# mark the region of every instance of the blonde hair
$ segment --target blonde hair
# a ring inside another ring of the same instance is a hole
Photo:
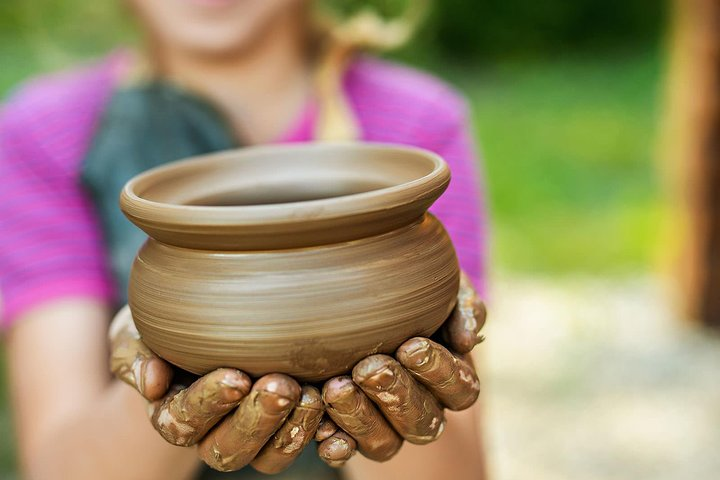
[[[396,18],[384,19],[374,10],[367,7],[344,21],[320,10],[317,20],[322,42],[315,83],[319,112],[314,134],[316,141],[357,140],[360,134],[356,119],[342,88],[342,79],[347,66],[354,55],[361,51],[386,51],[398,48],[408,42],[427,13],[430,0],[410,0],[404,12]]]

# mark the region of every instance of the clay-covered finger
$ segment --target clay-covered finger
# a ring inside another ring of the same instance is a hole
[[[477,400],[480,390],[480,383],[471,361],[460,358],[454,355],[441,345],[429,339],[421,337],[417,337],[409,340],[399,347],[396,353],[396,357],[401,364],[414,378],[425,386],[444,406],[452,410],[463,410],[469,407]]]
[[[326,415],[324,415],[321,420],[315,434],[315,441],[321,442],[326,439],[332,436],[338,429],[337,425]]]
[[[353,380],[378,407],[397,432],[407,441],[417,444],[430,443],[439,437],[443,430],[445,421],[443,410],[433,395],[421,385],[417,383],[398,361],[388,355],[373,355],[360,361],[353,369]]]
[[[281,374],[269,374],[259,379],[253,386],[249,394],[243,398],[233,414],[227,417],[212,430],[199,444],[199,454],[202,460],[211,467],[220,471],[232,471],[240,469],[251,462],[271,437],[281,426],[300,398],[301,388],[292,378]]]
[[[342,467],[355,453],[357,449],[357,444],[355,440],[344,431],[339,430],[328,438],[319,443],[317,451],[320,458],[327,464],[332,467],[337,468]]]
[[[173,370],[169,364],[155,355],[142,341],[133,321],[129,307],[125,306],[117,313],[110,326],[109,337],[111,351],[110,364],[110,369],[117,378],[130,385],[148,400],[154,401],[163,397],[168,390],[173,374]]]
[[[232,369],[218,369],[200,378],[187,388],[175,388],[173,392],[164,399],[151,405],[150,410],[152,424],[156,429],[169,443],[180,446],[188,446],[196,444],[215,424],[239,404],[242,398],[247,395],[251,387],[251,380],[245,373]]]
[[[327,413],[337,426],[346,432],[357,441],[357,447],[361,454],[374,461],[387,461],[401,448],[402,440],[379,411],[357,385],[348,376],[334,377],[325,383],[322,394]]]
[[[457,303],[450,316],[441,328],[442,338],[453,351],[460,354],[468,353],[479,343],[484,339],[479,333],[485,324],[487,313],[484,302],[479,298],[469,278],[463,273],[460,278],[460,286],[457,299]]]
[[[290,415],[252,462],[251,466],[262,473],[271,474],[278,473],[288,468],[299,455],[309,442],[313,439],[324,412],[321,395],[317,389],[311,386],[304,386],[298,403]]]

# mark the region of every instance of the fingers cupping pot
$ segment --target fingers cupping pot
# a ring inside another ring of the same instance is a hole
[[[134,261],[129,286],[129,306],[143,341],[158,355],[182,368],[200,375],[218,367],[235,367],[256,376],[278,371],[306,381],[318,381],[349,371],[357,361],[373,353],[390,353],[411,336],[429,336],[445,321],[454,305],[459,283],[459,269],[453,246],[441,223],[426,210],[445,190],[450,180],[449,168],[439,156],[420,149],[380,144],[347,143],[255,147],[187,159],[150,170],[128,181],[121,194],[121,208],[127,217],[150,236]]]

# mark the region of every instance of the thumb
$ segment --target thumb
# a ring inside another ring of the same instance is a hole
[[[110,369],[116,377],[134,388],[149,401],[159,400],[168,390],[172,377],[173,371],[170,365],[152,352],[142,341],[133,321],[129,307],[125,305],[116,315],[110,324],[109,337],[111,353],[110,362]]]
[[[452,350],[459,354],[464,354],[470,352],[476,344],[481,342],[483,338],[479,333],[486,321],[486,308],[484,303],[477,294],[470,280],[465,274],[461,272],[460,285],[456,305],[451,315],[441,328],[442,337],[446,345]]]

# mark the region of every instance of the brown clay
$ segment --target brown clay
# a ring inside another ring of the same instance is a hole
[[[464,359],[455,356],[441,345],[429,339],[417,337],[409,340],[400,346],[396,354],[398,360],[413,377],[422,384],[447,408],[451,410],[462,410],[468,408],[477,400],[480,390],[480,384],[470,358]]]
[[[303,386],[300,400],[292,413],[270,440],[251,463],[252,467],[263,473],[270,474],[276,474],[288,468],[313,438],[324,412],[321,395],[317,389],[311,386]]]
[[[321,442],[326,439],[331,437],[334,433],[338,431],[338,427],[331,419],[324,415],[319,425],[315,434],[315,441]]]
[[[143,341],[159,356],[191,372],[202,374],[219,367],[235,367],[255,376],[280,371],[303,380],[318,381],[349,371],[356,362],[372,353],[392,353],[406,338],[431,335],[449,315],[455,303],[459,280],[457,259],[446,231],[426,209],[443,193],[449,181],[449,168],[437,155],[419,149],[375,144],[317,144],[274,147],[257,147],[196,158],[153,169],[130,180],[122,192],[121,207],[130,220],[151,235],[134,262],[129,289],[129,305]]]
[[[357,442],[344,431],[338,431],[318,445],[318,456],[326,463],[330,466],[336,468],[342,467],[355,453],[357,448]]]
[[[252,382],[245,373],[231,369],[218,369],[199,379],[186,389],[178,386],[172,388],[164,400],[156,402],[151,405],[151,422],[156,429],[169,443],[180,446],[188,446],[196,444],[214,425],[237,406],[250,390]]]
[[[116,377],[134,388],[149,401],[155,401],[161,399],[167,391],[173,374],[171,366],[157,357],[141,340],[139,333],[133,323],[129,308],[125,306],[117,314],[109,332],[109,338],[111,350],[110,369]]]
[[[348,376],[336,377],[325,383],[322,394],[327,413],[338,426],[357,440],[357,448],[367,458],[376,461],[386,461],[396,454],[402,444],[402,440],[368,398]]]
[[[433,395],[424,387],[417,383],[403,367],[393,358],[386,355],[374,355],[364,359],[355,366],[352,373],[353,380],[373,402],[377,405],[394,428],[405,440],[417,444],[427,444],[437,439],[443,431],[445,422],[443,410]]]
[[[461,272],[457,304],[448,320],[442,326],[442,336],[447,345],[457,353],[462,354],[470,352],[476,345],[484,340],[483,336],[479,334],[486,321],[487,313],[486,306],[477,294],[470,280],[465,274]]]
[[[292,379],[282,374],[269,374],[258,380],[253,386],[249,394],[242,399],[234,412],[215,427],[199,443],[198,453],[201,459],[212,468],[221,471],[234,471],[248,465],[257,455],[265,444],[280,427],[300,399],[301,387]]]

